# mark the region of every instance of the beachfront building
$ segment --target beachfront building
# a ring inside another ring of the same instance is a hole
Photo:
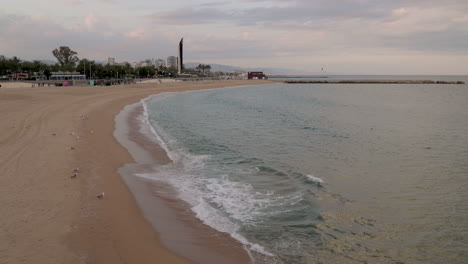
[[[52,72],[52,74],[49,79],[50,80],[85,80],[86,78],[87,77],[83,74],[78,73],[80,72]]]
[[[110,66],[114,66],[115,64],[115,58],[108,58],[108,65]]]
[[[268,77],[262,72],[248,72],[248,79],[268,79]]]
[[[16,80],[20,79],[22,80],[27,79],[29,78],[29,74],[27,73],[15,73],[12,75],[13,79],[17,79]]]
[[[177,64],[178,60],[177,57],[173,56],[168,56],[170,57],[167,57],[166,63],[166,67],[170,68],[171,67],[177,68]]]

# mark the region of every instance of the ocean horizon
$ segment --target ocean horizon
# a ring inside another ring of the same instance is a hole
[[[338,74],[316,73],[318,74],[300,75],[285,75],[275,74],[271,75],[270,80],[292,80],[296,79],[301,80],[305,80],[309,79],[314,80],[378,80],[420,80],[443,81],[462,81],[468,84],[468,75],[392,75],[394,74],[386,75],[367,75],[353,74],[355,75]]]

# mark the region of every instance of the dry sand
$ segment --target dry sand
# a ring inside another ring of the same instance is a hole
[[[13,82],[15,81],[9,82],[1,82],[0,80],[0,85],[1,85],[0,89],[4,88],[8,89],[13,88],[30,88],[32,87],[32,83],[24,82]]]
[[[132,195],[116,170],[124,164],[133,161],[128,151],[118,144],[112,135],[114,128],[114,116],[126,105],[137,101],[151,94],[166,91],[180,91],[265,83],[261,81],[225,81],[221,82],[188,82],[159,84],[155,83],[105,87],[50,87],[6,89],[0,88],[0,239],[0,263],[190,263],[190,261],[166,249],[160,241],[159,235],[144,218]],[[71,178],[73,169],[79,167],[78,177]],[[97,199],[97,195],[104,191],[105,199]]]

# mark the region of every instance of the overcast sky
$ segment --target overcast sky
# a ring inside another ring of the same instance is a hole
[[[17,56],[24,60],[41,59],[54,59],[51,52],[56,47],[65,45],[78,52],[78,57],[104,61],[113,56],[117,61],[137,61],[149,58],[165,58],[170,55],[176,55],[178,41],[184,36],[185,52],[185,61],[224,64],[243,67],[274,67],[295,69],[299,71],[320,72],[323,66],[325,73],[348,74],[451,74],[468,75],[468,0],[265,0],[80,0],[0,0],[0,55]]]

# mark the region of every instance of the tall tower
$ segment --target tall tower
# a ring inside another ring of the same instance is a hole
[[[183,69],[183,37],[180,41],[178,48],[178,73],[181,74]]]

